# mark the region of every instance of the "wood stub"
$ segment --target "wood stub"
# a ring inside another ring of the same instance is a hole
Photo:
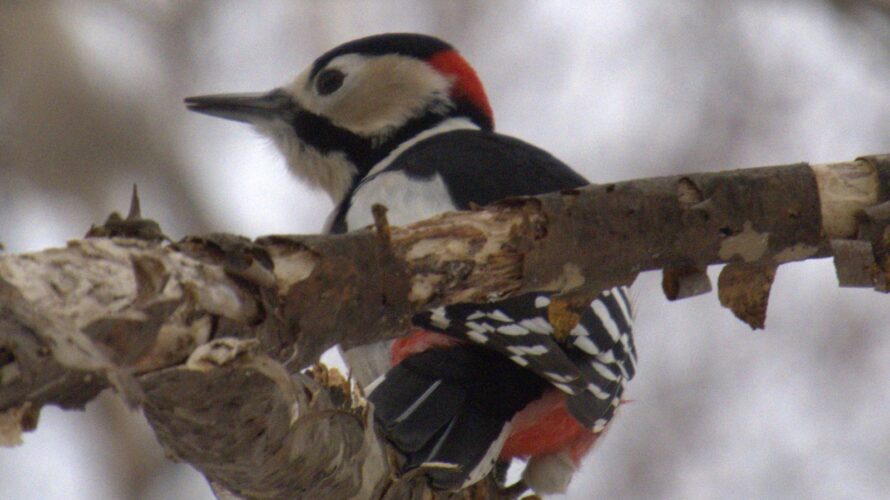
[[[878,202],[880,186],[878,172],[873,163],[863,160],[832,164],[813,165],[812,169],[817,181],[824,230],[828,238],[846,239],[854,237],[857,231],[856,212]]]
[[[690,297],[707,293],[713,289],[709,278],[707,274],[706,268],[702,267],[687,265],[677,265],[663,268],[662,283],[662,287],[666,297],[672,301]]]
[[[867,241],[843,239],[835,239],[831,242],[837,278],[840,286],[845,287],[872,287],[876,285],[876,279],[880,274],[875,258],[872,244]]]

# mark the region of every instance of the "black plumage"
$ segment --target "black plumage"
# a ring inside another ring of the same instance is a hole
[[[482,206],[512,196],[534,195],[567,189],[577,188],[589,184],[585,179],[565,164],[544,150],[518,139],[493,132],[467,129],[438,134],[420,142],[407,150],[386,168],[383,172],[402,170],[410,176],[422,180],[437,174],[442,178],[457,209],[464,210],[469,209],[471,203]],[[372,175],[361,182],[365,183],[373,181]]]
[[[432,349],[409,357],[388,372],[382,382],[367,397],[375,406],[375,419],[388,439],[406,455],[406,469],[429,463],[477,464],[486,454],[509,420],[530,402],[541,397],[548,383],[528,370],[517,370],[512,362],[495,352],[472,344],[465,344],[445,349]],[[465,469],[443,469],[429,475],[436,488],[449,489],[460,487],[471,470]]]
[[[512,197],[578,188],[588,181],[545,151],[520,140],[493,132],[493,117],[482,85],[472,68],[447,43],[430,36],[404,33],[372,36],[346,43],[320,56],[310,68],[306,80],[265,93],[195,97],[186,100],[191,110],[254,124],[274,139],[295,172],[326,189],[333,199],[340,200],[328,231],[337,234],[369,224],[372,207],[380,202],[389,208],[390,222],[404,225],[448,210],[462,210]],[[552,388],[566,393],[566,407],[578,421],[596,431],[602,430],[618,405],[625,383],[634,373],[631,307],[622,288],[603,292],[582,315],[580,324],[565,338],[556,339],[548,319],[549,295],[533,293],[482,304],[456,304],[419,314],[412,320],[417,327],[459,339],[456,345],[436,348],[404,358],[369,394],[381,432],[406,455],[408,469],[433,462],[459,466],[439,468],[427,473],[437,487],[454,488],[481,477],[496,460],[513,416]],[[389,57],[407,70],[375,73],[374,57]],[[341,105],[355,106],[352,111],[365,116],[357,123],[334,111]],[[377,109],[380,92],[404,102]],[[339,55],[363,55],[334,65]]]
[[[352,189],[338,208],[330,232],[337,234],[358,228],[347,228],[346,216],[350,208],[351,195],[361,186],[373,182],[378,175],[389,172],[403,171],[409,176],[421,181],[437,174],[442,178],[455,205],[455,210],[468,210],[472,203],[481,206],[512,196],[535,195],[560,190],[577,188],[589,184],[585,179],[565,164],[544,150],[515,138],[489,131],[468,129],[440,133],[417,143],[402,153],[386,169],[358,179]]]
[[[408,456],[408,468],[431,460],[465,465],[460,472],[442,470],[430,475],[439,486],[458,487],[469,472],[469,464],[477,464],[514,414],[543,393],[552,384],[567,393],[566,407],[580,423],[595,430],[605,425],[618,405],[626,381],[634,372],[635,355],[630,337],[632,322],[617,301],[621,300],[629,314],[630,306],[624,291],[616,288],[597,297],[599,312],[589,307],[582,314],[580,327],[562,343],[552,336],[547,317],[548,294],[533,293],[484,304],[456,304],[414,316],[414,325],[460,339],[466,343],[454,347],[435,349],[409,357],[391,371],[369,396],[377,409],[376,417],[386,436]],[[466,129],[436,134],[408,148],[385,168],[362,179],[356,189],[374,182],[377,176],[402,171],[410,181],[425,182],[440,176],[456,209],[466,209],[514,196],[533,195],[585,186],[585,179],[546,151],[517,139],[492,132]],[[348,200],[340,209],[334,228],[345,232]],[[509,410],[501,412],[479,411],[493,405]],[[582,335],[589,343],[583,341],[572,342]],[[410,418],[400,418],[410,409]]]

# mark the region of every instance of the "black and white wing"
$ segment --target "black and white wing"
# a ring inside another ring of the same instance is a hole
[[[632,335],[633,319],[631,304],[625,287],[617,287],[601,293],[582,314],[578,324],[562,342],[553,336],[554,329],[547,319],[547,308],[550,303],[549,294],[532,293],[484,304],[460,304],[444,306],[417,314],[413,320],[415,325],[465,340],[498,352],[520,366],[532,372],[567,394],[567,404],[570,411],[582,424],[595,430],[605,426],[618,404],[625,385],[635,374],[636,353]]]

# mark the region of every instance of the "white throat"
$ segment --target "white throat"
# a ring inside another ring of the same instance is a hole
[[[392,225],[403,225],[430,217],[436,214],[456,209],[442,178],[438,175],[423,181],[412,179],[403,171],[386,171],[387,167],[412,146],[435,135],[463,129],[478,130],[478,126],[466,118],[455,117],[445,120],[436,126],[421,132],[403,143],[372,168],[355,189],[347,207],[339,207],[328,221],[327,230],[339,210],[346,210],[345,218],[347,230],[354,230],[372,224],[372,208],[374,204],[382,204],[388,208],[387,218]]]
[[[279,121],[256,126],[261,133],[271,138],[284,157],[288,168],[299,178],[314,188],[320,188],[330,196],[335,205],[340,203],[352,185],[353,180],[358,173],[357,169],[348,159],[345,153],[339,152],[323,153],[314,148],[303,143],[293,132],[289,124]]]

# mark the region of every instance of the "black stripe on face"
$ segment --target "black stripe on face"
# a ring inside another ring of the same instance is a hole
[[[297,107],[290,122],[296,134],[303,142],[324,154],[335,152],[343,152],[351,160],[365,158],[371,155],[372,149],[372,143],[370,139],[364,138],[345,129],[334,125],[330,120],[301,108]]]
[[[342,152],[358,171],[356,182],[365,176],[371,168],[386,157],[396,147],[419,133],[436,125],[448,116],[431,111],[410,120],[398,129],[392,135],[381,141],[376,141],[372,138],[360,136],[344,128],[336,126],[328,119],[304,109],[295,104],[293,113],[289,118],[289,122],[297,136],[302,142],[323,154]]]

